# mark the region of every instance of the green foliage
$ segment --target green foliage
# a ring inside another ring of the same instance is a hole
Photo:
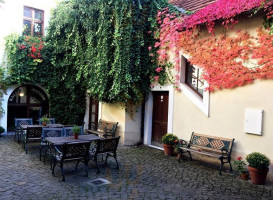
[[[35,72],[39,70],[43,61],[42,50],[44,46],[42,38],[38,37],[24,36],[20,36],[16,34],[11,34],[6,37],[5,49],[7,53],[7,62],[8,68],[7,75],[8,75],[7,79],[10,84],[15,84],[33,83],[37,81],[34,78]]]
[[[256,168],[261,170],[264,169],[268,168],[270,164],[270,159],[266,156],[265,155],[258,152],[254,152],[252,153],[248,155],[247,154],[246,160],[249,164],[250,167]]]
[[[74,134],[80,134],[81,132],[81,127],[79,126],[74,126],[72,130]]]
[[[44,116],[40,119],[42,123],[46,123],[46,124],[50,123],[50,120],[45,116]]]
[[[233,165],[236,170],[237,171],[241,173],[247,172],[245,160],[244,162],[241,157],[238,157],[237,160],[233,161],[232,165]]]
[[[2,105],[3,95],[5,94],[6,86],[6,82],[4,74],[4,70],[0,65],[0,117],[2,113],[6,113],[5,112],[1,105]]]
[[[144,95],[150,91],[150,76],[156,65],[150,61],[148,46],[154,46],[155,40],[152,34],[148,33],[155,31],[156,21],[156,16],[158,9],[168,6],[167,0],[133,0],[129,1],[121,0],[112,1],[106,0],[71,0],[61,2],[53,14],[48,31],[48,38],[47,42],[53,47],[53,54],[52,61],[56,69],[65,68],[61,71],[65,73],[69,66],[76,68],[76,80],[80,80],[85,81],[85,87],[89,90],[91,95],[102,102],[118,102],[124,105],[139,105],[143,99]]]
[[[39,43],[36,38],[30,37],[27,42],[25,36],[12,35],[7,38],[6,49],[8,52],[8,68],[9,82],[20,84],[31,83],[35,84],[40,83],[47,89],[50,96],[50,115],[55,117],[58,122],[65,124],[75,124],[82,125],[86,107],[86,92],[88,88],[90,95],[102,102],[117,102],[124,106],[130,107],[139,105],[143,99],[144,95],[150,91],[150,77],[156,66],[155,62],[150,61],[148,46],[154,46],[155,40],[151,32],[154,32],[157,25],[156,20],[157,10],[169,6],[166,0],[68,0],[64,0],[53,10],[44,45],[41,52],[41,58],[38,62],[31,55],[34,43]],[[170,10],[176,11],[174,7],[170,6]],[[20,48],[22,43],[23,48]]]
[[[0,135],[5,132],[5,130],[1,125],[0,128]]]
[[[178,137],[176,135],[168,133],[169,134],[165,134],[162,138],[162,142],[165,144],[170,145],[175,145],[178,141]]]

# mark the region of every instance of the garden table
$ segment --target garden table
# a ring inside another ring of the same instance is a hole
[[[20,125],[21,129],[26,130],[27,130],[28,127],[34,128],[38,128],[42,127],[42,128],[46,127],[55,128],[62,128],[66,125],[58,124],[48,124],[47,126],[39,125]]]
[[[72,136],[68,137],[49,137],[45,138],[46,142],[47,142],[51,145],[55,146],[56,145],[62,145],[66,143],[75,142],[82,142],[91,141],[89,142],[97,140],[101,139],[103,139],[95,135],[89,134],[91,135],[80,135],[79,134],[78,139],[76,139]]]

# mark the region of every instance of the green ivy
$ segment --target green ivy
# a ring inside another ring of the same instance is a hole
[[[73,65],[77,70],[77,80],[85,80],[86,86],[92,96],[103,102],[118,102],[124,105],[139,105],[143,99],[144,95],[150,91],[150,77],[155,68],[155,63],[152,63],[149,54],[148,47],[154,45],[155,41],[153,34],[147,33],[155,30],[156,23],[156,16],[158,9],[168,6],[167,1],[163,0],[99,0],[71,0],[62,2],[54,12],[48,31],[48,41],[55,49],[53,52],[53,63],[58,68],[63,65]]]
[[[86,105],[86,91],[89,90],[92,97],[96,98],[100,101],[109,103],[116,102],[124,106],[136,106],[140,105],[144,97],[150,90],[151,78],[157,66],[156,59],[150,57],[148,47],[153,47],[156,41],[153,34],[156,29],[156,16],[158,10],[169,6],[171,10],[175,11],[176,9],[168,4],[166,0],[64,0],[58,4],[57,8],[52,13],[42,54],[43,61],[34,65],[25,57],[15,56],[16,49],[13,45],[15,40],[8,43],[7,49],[12,52],[9,56],[10,68],[10,81],[16,83],[40,83],[48,90],[50,97],[50,115],[55,117],[58,122],[68,124],[82,124],[84,117]]]

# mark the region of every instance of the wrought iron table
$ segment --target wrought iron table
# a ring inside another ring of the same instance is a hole
[[[79,135],[77,140],[73,136],[69,137],[49,137],[45,138],[45,139],[49,144],[54,146],[55,145],[62,145],[66,143],[77,142],[82,142],[91,141],[89,142],[96,140],[103,139],[95,135],[90,134],[88,135]]]

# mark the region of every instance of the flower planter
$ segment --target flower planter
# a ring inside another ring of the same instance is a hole
[[[78,139],[78,134],[74,134],[74,139]]]
[[[247,172],[242,172],[240,176],[238,177],[243,180],[248,180],[249,178],[249,173]]]
[[[164,150],[165,157],[166,156],[172,156],[174,152],[174,149],[173,145],[171,145],[163,144]]]
[[[43,122],[42,121],[42,126],[47,126],[47,123]]]
[[[251,178],[251,182],[254,184],[259,185],[264,185],[266,180],[267,174],[269,170],[268,168],[261,170],[259,170],[259,169],[248,166],[249,173]]]

